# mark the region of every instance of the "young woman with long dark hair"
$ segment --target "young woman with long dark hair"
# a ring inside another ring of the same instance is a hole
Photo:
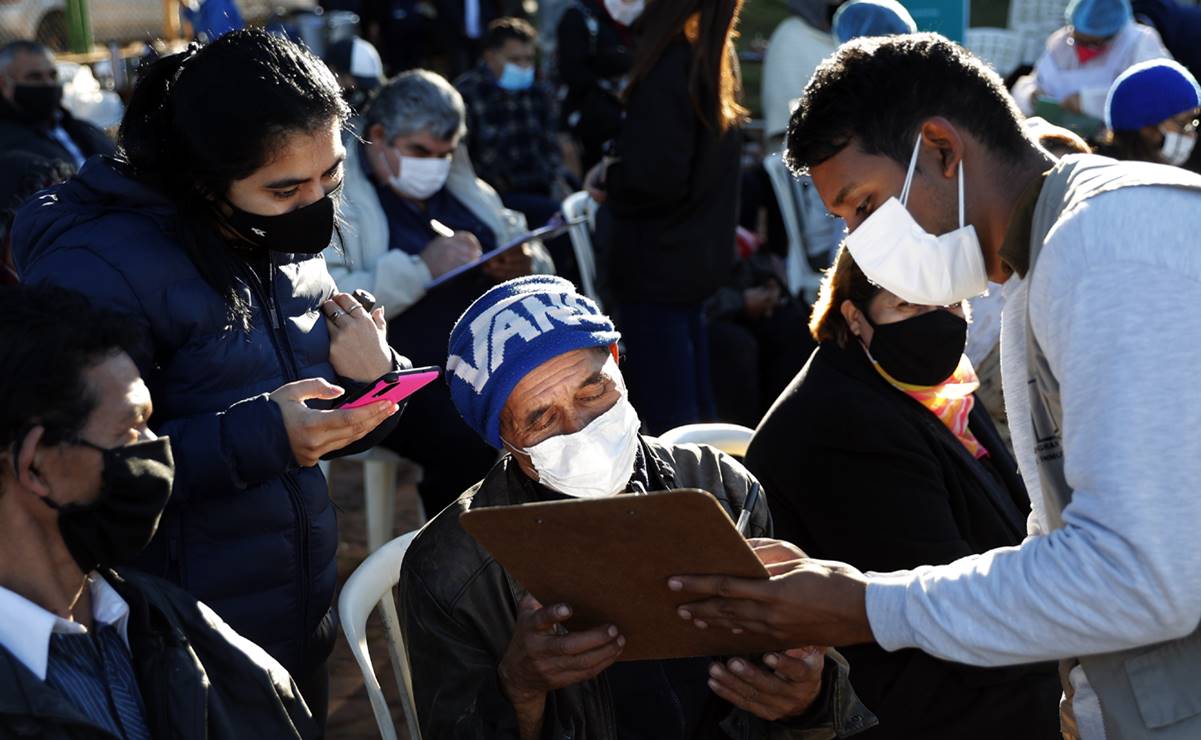
[[[626,117],[611,155],[589,174],[588,187],[613,215],[607,241],[618,314],[628,351],[625,370],[632,400],[653,434],[712,415],[708,349],[701,307],[728,275],[733,262],[739,188],[741,143],[738,127],[746,112],[738,103],[739,84],[733,42],[742,0],[649,0],[633,27],[636,37],[633,63],[625,95]]]
[[[211,606],[240,633],[261,645],[292,673],[319,722],[324,716],[327,691],[325,664],[336,634],[332,605],[336,574],[337,520],[317,459],[367,445],[393,427],[396,405],[382,402],[357,410],[316,410],[347,390],[351,390],[406,362],[387,347],[382,311],[370,314],[349,295],[338,293],[319,253],[330,243],[345,152],[339,135],[349,112],[331,72],[309,52],[279,37],[250,30],[230,33],[209,45],[159,59],[141,74],[120,129],[118,158],[90,160],[77,177],[38,196],[17,216],[13,253],[25,281],[59,283],[136,319],[147,339],[135,358],[152,391],[156,431],[171,438],[177,464],[174,492],[156,536],[138,564],[181,585]]]

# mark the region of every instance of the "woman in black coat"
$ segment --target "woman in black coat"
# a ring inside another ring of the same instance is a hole
[[[796,543],[811,557],[844,561],[864,571],[886,572],[951,562],[962,557],[1022,542],[1029,503],[1014,460],[982,407],[974,404],[975,374],[963,353],[968,325],[961,309],[911,305],[869,282],[844,248],[824,283],[809,326],[820,346],[760,424],[744,462],[765,486],[778,537]],[[862,737],[907,739],[1059,738],[1058,702],[1061,691],[1054,664],[1004,668],[979,668],[943,661],[913,649],[890,653],[875,644],[846,648],[856,691],[881,722]]]

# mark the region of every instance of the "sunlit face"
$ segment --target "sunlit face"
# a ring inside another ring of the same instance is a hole
[[[79,438],[102,448],[115,448],[156,437],[147,425],[154,408],[150,394],[133,361],[123,351],[108,357],[84,371],[83,378],[89,394],[98,403],[78,434]],[[32,456],[25,459],[20,452],[18,465],[27,465],[34,494],[50,497],[58,505],[90,503],[98,497],[102,481],[103,459],[100,451],[68,441],[51,445],[40,442],[41,427],[36,427],[16,446],[22,450],[35,435],[40,439],[35,447],[30,444]],[[22,504],[35,519],[50,520],[56,516],[53,510],[31,496],[21,498]],[[10,461],[5,469],[12,469]]]
[[[460,136],[454,136],[445,140],[438,138],[428,131],[422,131],[388,138],[383,125],[375,124],[367,130],[367,154],[369,163],[376,181],[380,183],[387,183],[391,177],[399,176],[401,167],[400,157],[407,157],[420,159],[435,158],[451,159],[460,142]]]
[[[14,97],[14,93],[16,85],[42,86],[56,85],[59,81],[58,71],[51,54],[18,52],[5,70],[0,70],[0,94],[11,103]]]
[[[526,454],[518,452],[557,435],[576,433],[613,407],[621,396],[619,371],[612,365],[605,366],[611,355],[608,349],[587,348],[570,351],[545,362],[527,374],[514,388],[501,412],[500,435],[514,450],[514,457],[527,475],[535,480],[539,477]]]
[[[929,313],[936,310],[947,310],[961,317],[965,317],[965,312],[962,304],[956,304],[945,308],[934,306],[912,304],[886,290],[880,289],[868,303],[867,309],[871,322],[867,321],[859,308],[850,301],[844,301],[840,309],[852,333],[862,341],[864,345],[870,348],[873,334],[873,323],[877,325],[892,324]]]
[[[346,152],[341,140],[341,123],[332,119],[329,124],[313,132],[295,132],[287,135],[273,158],[245,179],[234,181],[225,197],[237,208],[257,215],[268,216],[285,214],[316,202],[341,185]]]

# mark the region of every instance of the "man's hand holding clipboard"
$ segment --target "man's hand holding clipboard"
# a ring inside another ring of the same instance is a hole
[[[496,258],[500,258],[510,252],[532,241],[555,238],[567,232],[581,221],[566,222],[560,215],[556,215],[545,225],[516,237],[505,244],[494,249],[483,253],[479,258],[442,274],[427,284],[425,289],[430,290],[439,285],[455,278],[463,273],[482,266]]]

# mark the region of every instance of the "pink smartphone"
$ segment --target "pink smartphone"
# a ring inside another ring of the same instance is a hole
[[[364,391],[349,398],[339,404],[337,408],[350,409],[361,407],[380,401],[400,402],[439,377],[442,370],[436,366],[431,366],[391,372],[379,378]]]

